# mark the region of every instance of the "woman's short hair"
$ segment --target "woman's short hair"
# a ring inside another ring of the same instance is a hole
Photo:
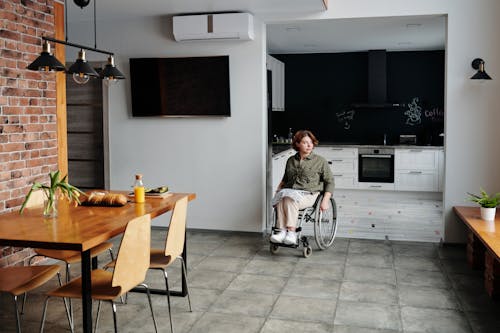
[[[304,137],[308,137],[311,139],[314,146],[317,146],[319,142],[312,132],[308,130],[298,130],[293,137],[292,142],[292,148],[297,151],[299,150],[298,145],[300,142]]]

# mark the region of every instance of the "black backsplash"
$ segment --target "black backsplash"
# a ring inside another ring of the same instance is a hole
[[[413,52],[387,52],[387,102],[400,104],[400,107],[368,108],[352,108],[353,103],[367,102],[368,62],[368,52],[320,54],[281,54],[273,56],[285,63],[285,112],[272,112],[272,133],[285,138],[289,129],[311,129],[322,143],[328,143],[382,144],[385,133],[387,137],[387,144],[398,144],[400,134],[416,134],[418,145],[442,145],[442,138],[438,135],[444,131],[444,51],[417,51]]]

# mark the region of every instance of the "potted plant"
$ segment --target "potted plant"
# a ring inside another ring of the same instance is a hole
[[[491,196],[487,194],[487,192],[480,188],[480,195],[473,194],[471,193],[467,193],[470,195],[469,200],[476,203],[480,205],[481,214],[481,218],[486,221],[490,221],[495,220],[496,208],[500,203],[500,193],[496,193],[495,195]]]
[[[81,190],[67,182],[67,175],[60,179],[60,171],[49,172],[50,185],[46,185],[41,183],[35,182],[26,196],[24,201],[20,210],[21,215],[34,190],[40,190],[44,192],[45,196],[43,215],[46,217],[57,217],[57,207],[58,195],[61,195],[70,201],[74,201],[79,204],[80,202],[78,198],[80,194],[84,194]]]

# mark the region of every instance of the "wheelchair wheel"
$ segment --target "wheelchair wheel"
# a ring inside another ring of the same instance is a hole
[[[279,246],[275,244],[270,244],[270,250],[271,254],[276,254],[278,252],[279,248]]]
[[[336,234],[337,228],[337,210],[336,203],[332,197],[330,200],[330,207],[326,210],[322,212],[318,204],[316,208],[314,227],[315,240],[319,248],[323,250],[329,248],[333,243]]]
[[[303,254],[304,258],[308,258],[312,253],[312,247],[310,246],[308,246],[303,248]]]

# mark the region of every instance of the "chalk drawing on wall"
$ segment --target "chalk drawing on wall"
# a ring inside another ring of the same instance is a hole
[[[403,114],[407,116],[406,120],[406,124],[412,126],[421,124],[422,108],[418,105],[419,99],[418,97],[413,97],[412,102],[408,103],[408,109]]]
[[[437,107],[435,107],[429,110],[424,110],[424,116],[432,121],[444,121],[444,110],[441,109]]]
[[[349,130],[351,127],[351,122],[352,122],[354,118],[355,112],[354,110],[349,110],[347,111],[336,112],[336,116],[339,123],[343,123],[343,127],[345,130]]]

